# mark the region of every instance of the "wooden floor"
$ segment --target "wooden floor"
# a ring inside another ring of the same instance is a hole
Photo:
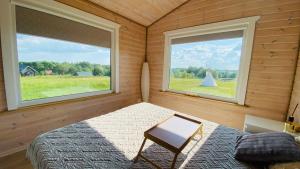
[[[25,150],[5,157],[0,158],[0,169],[33,169],[30,163],[26,158],[25,155],[26,151]]]

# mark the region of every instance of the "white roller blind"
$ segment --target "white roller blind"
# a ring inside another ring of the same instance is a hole
[[[241,30],[237,30],[239,31],[234,31],[218,33],[208,34],[203,35],[191,36],[179,38],[173,39],[171,40],[171,44],[177,44],[190,43],[195,42],[208,41],[213,40],[228,39],[242,37],[243,35],[243,31]]]
[[[97,46],[108,48],[111,48],[111,32],[77,22],[46,13],[26,8],[18,6],[16,6],[16,25],[17,33],[27,34],[57,39],[87,44]]]

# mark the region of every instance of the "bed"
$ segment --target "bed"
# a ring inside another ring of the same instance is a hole
[[[143,133],[152,126],[178,112],[147,103],[139,103],[110,113],[66,126],[43,134],[39,136],[28,146],[27,153],[27,157],[31,162],[35,169],[72,169],[121,168],[153,168],[150,164],[140,159],[137,163],[133,163],[134,158],[137,154],[143,140]],[[203,134],[203,138],[197,137],[189,143],[178,157],[175,168],[237,168],[241,169],[248,168],[261,168],[261,166],[240,162],[234,159],[233,154],[236,138],[241,132],[235,129],[226,127],[218,124],[201,119],[204,127]],[[168,168],[173,159],[174,154],[152,142],[148,141],[144,147],[143,154],[149,159],[154,161],[160,166],[164,168]]]

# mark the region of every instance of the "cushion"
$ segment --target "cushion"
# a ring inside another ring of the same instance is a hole
[[[295,141],[294,137],[289,134],[281,132],[270,132],[268,133],[248,134],[239,136],[236,142],[235,151],[234,155],[236,159],[247,162],[283,162],[296,161],[300,161],[300,150],[298,146]]]

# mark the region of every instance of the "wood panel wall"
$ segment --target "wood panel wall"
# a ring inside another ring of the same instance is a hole
[[[289,109],[289,114],[290,116],[293,112],[297,104],[300,104],[300,59],[299,61],[300,53],[300,49],[299,52],[297,66],[294,82],[292,94]],[[300,105],[298,105],[298,106],[294,114],[295,118],[295,122],[296,122],[300,123]]]
[[[190,0],[189,2],[177,9],[148,28],[148,36],[147,57],[150,67],[151,78],[150,101],[153,103],[191,114],[213,121],[233,127],[242,128],[245,113],[247,113],[278,120],[283,120],[288,110],[295,70],[299,43],[300,21],[300,0],[233,0]],[[164,92],[160,92],[162,81],[163,68],[164,40],[163,32],[176,29],[228,20],[241,18],[251,16],[262,16],[256,26],[255,37],[246,97],[246,106],[240,106],[233,104],[196,97],[191,97]]]
[[[61,2],[74,7],[115,22],[121,24],[120,33],[120,94],[112,94],[104,96],[81,99],[81,100],[65,102],[61,103],[25,109],[21,109],[14,111],[6,111],[6,106],[4,85],[3,78],[2,57],[0,57],[0,126],[0,157],[23,149],[39,134],[62,126],[106,113],[137,102],[141,100],[140,85],[140,81],[141,67],[144,60],[145,48],[146,28],[127,19],[98,6],[96,6],[83,0],[58,0]]]

